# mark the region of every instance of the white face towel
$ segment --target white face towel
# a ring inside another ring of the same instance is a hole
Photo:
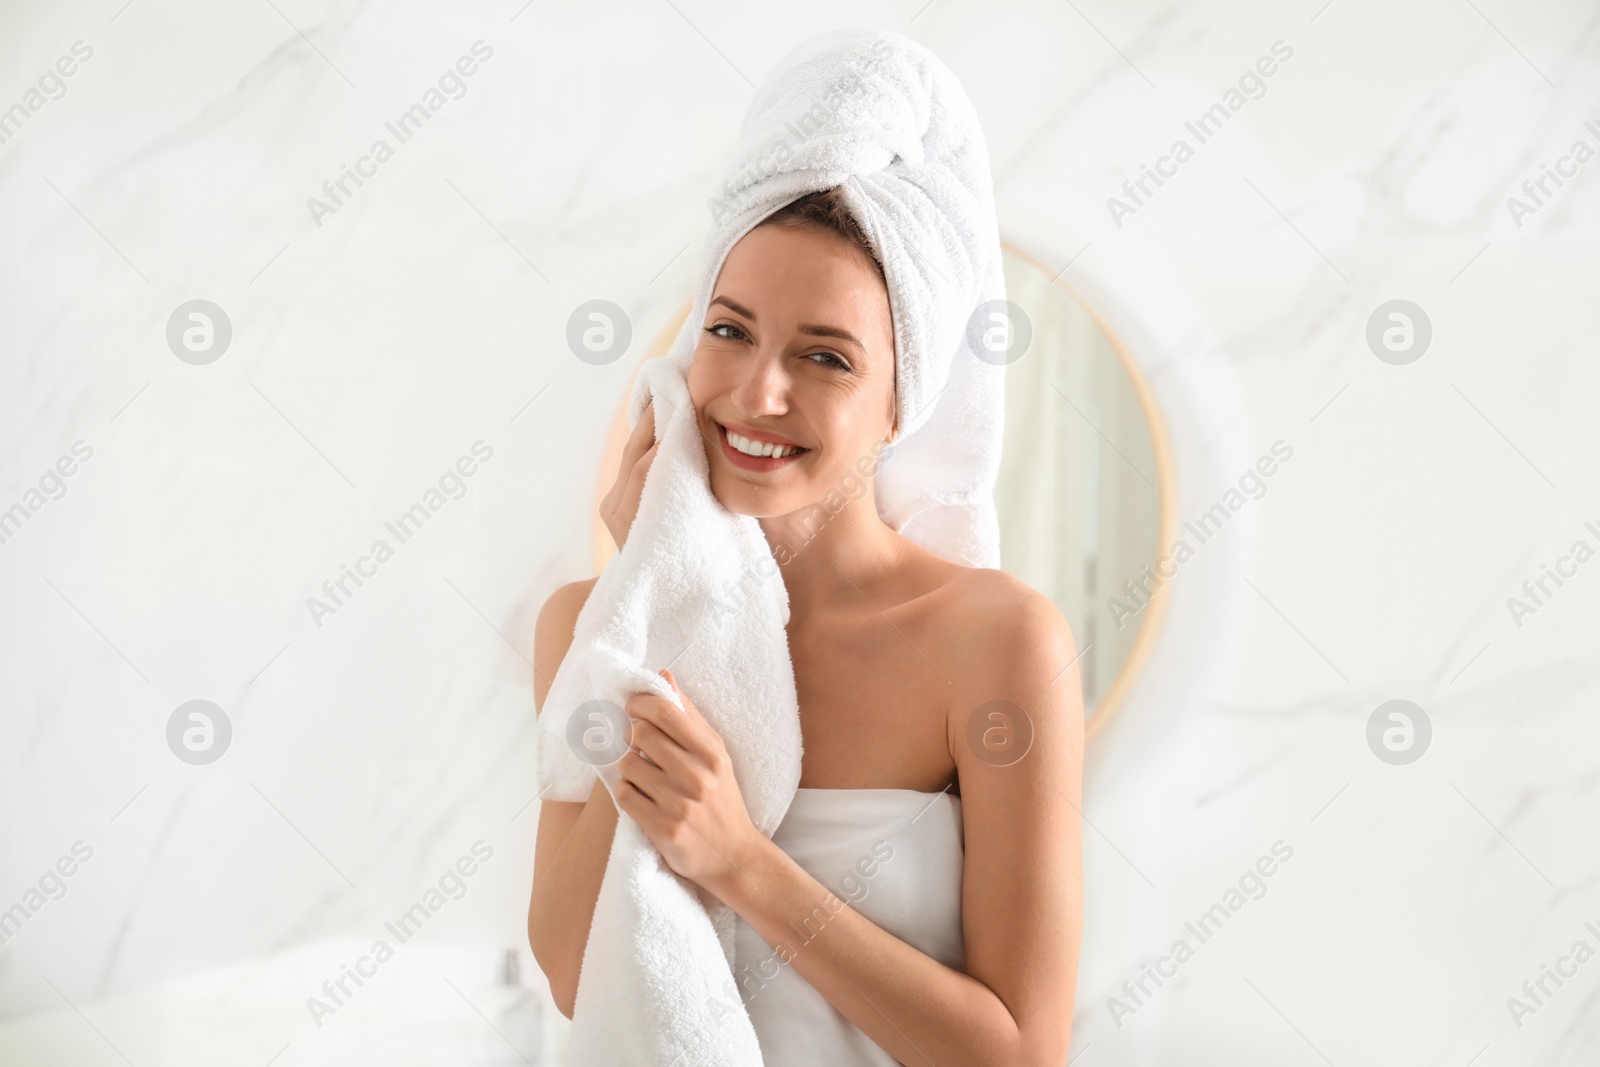
[[[884,266],[894,324],[898,426],[897,442],[881,456],[874,482],[880,516],[908,538],[958,563],[998,566],[998,528],[992,499],[1003,430],[1004,283],[988,156],[976,115],[953,73],[924,46],[893,32],[849,28],[822,34],[786,56],[755,97],[743,126],[737,160],[711,206],[713,217],[693,309],[668,354],[645,364],[629,401],[633,422],[652,399],[658,447],[626,543],[601,574],[576,622],[573,642],[549,689],[540,717],[538,764],[543,798],[586,801],[597,773],[615,798],[616,762],[627,749],[626,701],[641,690],[676,700],[656,671],[669,664],[681,687],[724,740],[752,822],[769,837],[781,822],[800,782],[802,742],[788,638],[789,596],[757,519],[728,512],[711,492],[706,447],[685,379],[721,266],[736,241],[771,213],[807,193],[840,186]],[[672,872],[638,824],[623,816],[617,826],[584,954],[570,1034],[570,1061],[582,1067],[760,1067],[762,1054],[732,975],[735,913]]]

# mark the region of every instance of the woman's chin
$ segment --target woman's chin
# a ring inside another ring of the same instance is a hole
[[[747,483],[735,485],[718,485],[719,479],[713,478],[712,483],[713,496],[731,513],[760,519],[773,518],[789,514],[798,508],[805,506],[805,502],[795,504],[790,501],[791,492],[754,486]]]
[[[722,493],[714,493],[720,503],[730,512],[736,515],[765,519],[787,514],[786,510],[772,506],[769,503],[751,498],[761,494],[751,494],[747,489],[733,494],[734,500]]]

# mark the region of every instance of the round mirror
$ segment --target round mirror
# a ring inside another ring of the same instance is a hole
[[[1003,246],[1007,297],[1026,314],[1033,334],[1028,349],[1007,367],[1005,436],[996,494],[1003,568],[1050,596],[1071,626],[1077,644],[1088,733],[1092,736],[1126,698],[1165,612],[1167,579],[1153,569],[1175,537],[1174,486],[1167,437],[1142,374],[1120,341],[1077,294],[1055,281],[1044,267],[1010,245]]]
[[[1001,532],[1002,568],[1051,597],[1071,626],[1077,644],[1088,735],[1093,736],[1124,701],[1152,644],[1165,612],[1167,577],[1156,572],[1156,561],[1169,553],[1175,536],[1174,486],[1167,437],[1145,380],[1118,338],[1084,301],[1025,253],[1003,244],[1007,297],[1026,314],[1032,335],[1027,349],[1006,367],[1006,428],[996,500]],[[634,380],[631,374],[613,417],[599,471],[596,500],[609,491],[628,433],[626,401]],[[657,336],[638,362],[666,353],[692,307],[687,299],[682,310]],[[616,551],[608,531],[596,513],[593,544],[597,574]]]

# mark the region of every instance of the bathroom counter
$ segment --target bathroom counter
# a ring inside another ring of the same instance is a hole
[[[343,995],[334,984],[367,953],[372,943],[352,938],[322,941],[154,986],[0,1022],[0,1062],[10,1067],[57,1067],[64,1062],[89,1067],[292,1067],[379,1064],[391,1067],[539,1066],[561,1064],[568,1021],[557,1012],[525,946],[520,949],[522,997],[496,982],[501,951],[483,944],[403,945],[381,964],[368,956],[360,968],[373,973],[358,986],[346,976]],[[324,982],[340,995],[336,1005]]]

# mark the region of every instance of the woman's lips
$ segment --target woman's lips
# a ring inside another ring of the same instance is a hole
[[[740,469],[753,472],[767,472],[777,470],[794,462],[810,450],[802,448],[786,456],[769,456],[761,457],[750,455],[732,446],[728,438],[729,428],[716,422],[719,444],[723,455],[731,464]],[[745,436],[738,427],[733,432]],[[795,447],[792,443],[773,441]],[[772,438],[758,438],[758,440],[772,440]]]

